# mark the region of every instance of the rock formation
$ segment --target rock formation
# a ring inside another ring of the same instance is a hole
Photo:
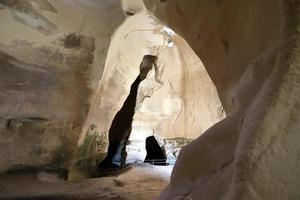
[[[99,2],[89,0],[80,1],[16,0],[12,1],[0,0],[0,7],[0,96],[0,157],[0,172],[28,168],[39,168],[51,165],[68,168],[76,148],[80,131],[89,109],[89,101],[96,88],[102,75],[107,51],[113,31],[120,25],[124,18],[120,2],[111,0]]]
[[[212,127],[196,140],[182,149],[174,169],[169,187],[163,192],[159,199],[173,199],[177,196],[184,196],[193,199],[295,199],[299,198],[299,148],[296,141],[300,139],[297,131],[299,127],[299,34],[299,1],[284,1],[280,0],[272,1],[226,1],[190,0],[186,1],[174,0],[172,1],[147,1],[147,7],[158,17],[185,38],[203,62],[216,87],[227,116],[224,120]]]
[[[0,158],[0,172],[28,171],[49,168],[62,169],[68,172],[68,180],[79,180],[91,176],[96,167],[107,155],[109,130],[117,113],[121,109],[130,91],[131,85],[139,74],[139,63],[145,55],[155,55],[158,61],[137,90],[131,135],[129,139],[127,162],[143,161],[146,156],[145,142],[147,137],[154,137],[165,146],[170,159],[178,157],[168,186],[161,194],[159,199],[200,199],[211,200],[270,199],[275,200],[296,199],[300,198],[300,161],[299,133],[300,71],[299,35],[300,25],[300,4],[299,0],[142,0],[0,0]],[[193,141],[182,148],[178,156],[179,146],[188,141]]]

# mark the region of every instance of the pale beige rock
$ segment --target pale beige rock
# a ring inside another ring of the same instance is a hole
[[[170,184],[158,199],[188,198],[209,200],[218,199],[270,199],[275,200],[298,199],[300,183],[299,140],[299,92],[300,87],[299,58],[299,0],[253,0],[249,1],[231,0],[145,0],[146,7],[181,36],[170,37],[164,30],[161,24],[150,16],[141,0],[107,0],[103,1],[85,0],[18,0],[0,2],[0,140],[0,172],[59,163],[68,166],[73,152],[77,147],[75,161],[83,156],[91,164],[95,164],[95,158],[85,157],[99,155],[95,151],[97,144],[103,154],[106,143],[105,138],[113,117],[120,108],[129,91],[130,85],[138,74],[138,65],[146,53],[159,56],[158,69],[151,72],[140,88],[137,110],[134,120],[134,129],[131,140],[137,140],[137,147],[141,147],[143,138],[152,134],[165,138],[180,136],[191,138],[200,137],[183,148],[173,171]],[[102,198],[98,191],[98,185],[78,184],[85,187],[85,192],[76,190],[75,195],[81,197],[93,190],[97,197]],[[107,51],[113,31],[124,20],[124,12],[128,18],[115,33],[107,57]],[[207,130],[205,130],[224,116],[218,96],[228,117]],[[72,170],[69,177],[81,178],[85,175]],[[63,183],[54,190],[68,188],[67,184]],[[39,177],[44,180],[57,181],[52,177]],[[133,182],[132,191],[142,184]],[[21,184],[20,198],[26,184]],[[38,181],[35,188],[40,189],[42,185]],[[138,159],[143,158],[143,149],[136,149],[142,152]],[[155,195],[159,189],[155,185]],[[135,197],[127,194],[129,199]],[[187,44],[195,51],[196,56]],[[111,182],[120,185],[118,181]]]
[[[96,88],[102,75],[107,50],[110,42],[110,38],[113,32],[123,20],[124,16],[120,2],[111,0],[98,2],[90,0],[78,0],[74,1],[64,0],[56,0],[52,1],[42,0],[35,1],[27,0],[18,0],[14,1],[1,1],[0,18],[0,118],[0,152],[1,156],[0,165],[0,172],[13,168],[36,167],[59,163],[67,166],[77,145],[78,136],[89,107],[89,99]]]
[[[159,199],[174,199],[178,195],[196,199],[299,199],[299,172],[299,149],[294,142],[299,141],[297,129],[299,122],[299,107],[299,60],[299,42],[299,1],[216,1],[196,0],[182,1],[178,0],[170,1],[146,1],[148,6],[157,16],[185,38],[201,59],[217,88],[222,103],[227,113],[227,118],[211,128],[200,137],[182,150],[173,172],[170,185],[162,194]]]

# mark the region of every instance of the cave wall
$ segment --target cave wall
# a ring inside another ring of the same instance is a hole
[[[282,1],[278,0],[274,1],[253,1],[246,3],[232,0],[227,2],[221,1],[189,1],[185,2],[181,1],[168,1],[155,4],[154,1],[146,1],[150,10],[154,10],[156,16],[164,21],[180,35],[184,37],[193,49],[202,60],[210,76],[217,87],[222,103],[227,112],[231,112],[238,105],[234,100],[235,91],[241,76],[246,70],[249,64],[255,60],[259,55],[266,54],[274,49],[278,48],[282,27],[283,29],[283,12]]]
[[[104,63],[111,36],[114,30],[123,21],[124,15],[119,1],[101,1],[101,2],[81,0],[72,1],[66,0],[16,0],[12,1],[0,0],[0,7],[0,124],[0,172],[17,169],[23,169],[29,167],[40,167],[51,165],[67,167],[77,146],[78,139],[82,124],[89,110],[91,97],[97,87],[104,68]]]
[[[224,120],[209,129],[200,137],[182,149],[172,174],[171,183],[161,195],[159,199],[173,199],[179,196],[195,199],[295,199],[299,198],[299,167],[299,149],[296,141],[300,139],[296,129],[299,125],[299,70],[299,1],[239,1],[235,0],[225,1],[191,0],[149,1],[145,0],[147,7],[160,19],[184,37],[202,61],[216,87],[227,116]]]

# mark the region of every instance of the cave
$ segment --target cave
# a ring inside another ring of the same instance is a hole
[[[299,144],[300,106],[300,54],[299,50],[300,0],[253,0],[249,1],[229,0],[6,0],[0,0],[0,158],[0,199],[108,199],[171,200],[175,199],[232,200],[250,199],[297,200],[300,196],[300,148]]]

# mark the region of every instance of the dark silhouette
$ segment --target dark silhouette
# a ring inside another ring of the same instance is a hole
[[[98,170],[110,168],[118,168],[124,166],[125,164],[127,154],[126,151],[126,145],[132,129],[132,124],[133,118],[135,111],[138,88],[140,82],[144,80],[151,69],[153,65],[156,60],[156,57],[151,55],[145,55],[140,66],[140,74],[136,79],[131,86],[130,92],[121,109],[118,111],[113,120],[111,126],[109,130],[109,143],[108,152],[106,157],[98,166]]]
[[[166,157],[162,149],[159,145],[157,141],[154,136],[148,136],[146,140],[146,148],[147,154],[144,162],[147,163],[155,165],[166,165]]]

